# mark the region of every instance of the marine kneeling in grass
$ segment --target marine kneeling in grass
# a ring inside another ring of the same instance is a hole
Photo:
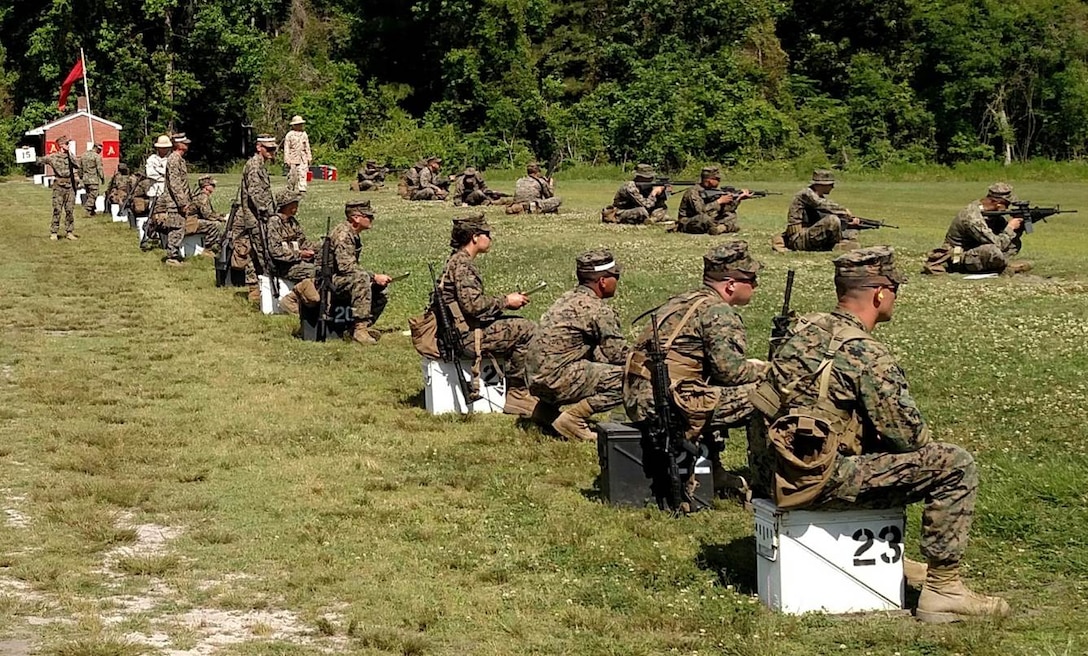
[[[565,438],[591,441],[597,438],[586,422],[593,414],[616,407],[622,402],[623,368],[629,350],[617,314],[605,301],[615,295],[621,270],[610,251],[601,249],[585,252],[576,259],[577,287],[559,297],[542,317],[530,348],[527,365],[530,373],[530,390],[539,400],[554,407],[568,406],[550,425]]]
[[[891,320],[900,287],[907,279],[896,267],[892,248],[884,246],[857,250],[834,260],[837,306],[833,311],[800,317],[790,336],[775,353],[767,379],[752,395],[752,402],[769,420],[768,438],[774,455],[773,494],[779,508],[835,509],[896,507],[923,502],[921,550],[928,562],[928,572],[918,563],[906,563],[905,570],[909,584],[923,583],[916,616],[924,622],[952,622],[971,616],[1005,616],[1010,606],[1000,598],[975,594],[959,578],[979,484],[977,467],[971,455],[960,446],[932,441],[930,430],[909,391],[905,375],[888,348],[870,334],[876,324]]]

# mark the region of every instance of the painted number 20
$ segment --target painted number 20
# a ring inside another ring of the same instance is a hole
[[[886,542],[891,551],[890,555],[886,553],[880,554],[881,561],[888,564],[898,563],[903,556],[902,541],[902,533],[898,526],[890,525],[881,529],[877,536],[868,528],[858,529],[852,536],[855,541],[863,543],[855,550],[853,562],[855,567],[868,566],[873,566],[877,564],[875,558],[862,558],[873,545],[876,537]]]

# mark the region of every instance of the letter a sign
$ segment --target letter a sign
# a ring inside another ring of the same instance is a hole
[[[120,142],[115,140],[104,140],[102,143],[103,150],[101,154],[102,157],[107,159],[112,158],[120,158]]]

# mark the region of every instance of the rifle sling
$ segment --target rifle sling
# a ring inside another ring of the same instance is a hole
[[[479,399],[479,383],[482,360],[482,328],[470,328],[457,301],[447,304],[443,302],[441,296],[437,299],[438,303],[446,305],[455,322],[455,328],[459,334],[464,333],[469,333],[473,334],[474,358],[471,370],[472,378],[470,382],[473,396]],[[443,271],[439,281],[439,291],[443,288],[447,278],[448,269]],[[489,356],[496,371],[501,371],[493,356]],[[456,355],[457,349],[455,345],[449,345]],[[459,367],[460,363],[454,362],[455,366]]]

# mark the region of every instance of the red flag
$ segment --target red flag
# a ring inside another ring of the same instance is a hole
[[[81,57],[76,63],[61,85],[60,93],[58,103],[58,109],[63,112],[66,108],[66,104],[69,93],[72,86],[83,74],[83,62]]]

